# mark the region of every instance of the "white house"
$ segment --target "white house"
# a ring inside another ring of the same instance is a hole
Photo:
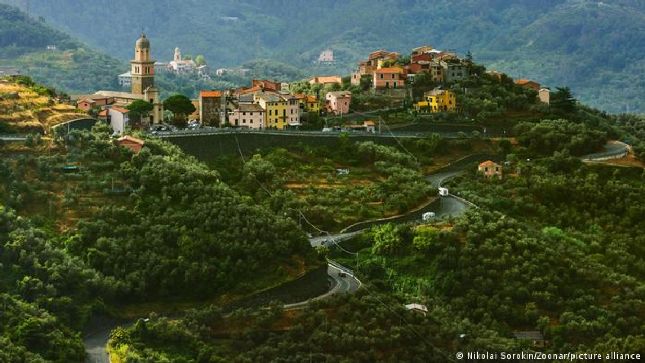
[[[404,305],[407,310],[414,311],[421,313],[424,315],[426,315],[428,311],[428,309],[425,305],[413,303],[411,304]]]
[[[127,88],[131,87],[132,81],[132,77],[131,70],[127,72],[119,75],[118,78],[118,82],[121,87]]]
[[[109,107],[108,112],[110,125],[115,133],[123,134],[129,123],[129,115],[128,117],[129,110],[120,107],[114,106],[110,108]]]
[[[439,190],[439,195],[442,196],[447,196],[449,195],[449,191],[448,188],[446,188],[440,187]]]

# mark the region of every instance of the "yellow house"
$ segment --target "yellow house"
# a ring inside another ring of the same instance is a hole
[[[264,113],[265,120],[264,125],[265,128],[272,128],[281,130],[285,128],[287,116],[288,101],[283,98],[278,94],[266,92],[257,92],[254,96],[254,102],[260,105],[265,112]]]
[[[319,113],[320,111],[320,105],[316,96],[308,95],[307,94],[306,101],[306,107],[305,107],[308,112],[312,112]]]
[[[457,106],[455,93],[448,90],[433,90],[424,93],[424,100],[417,103],[415,107],[417,111],[422,112],[451,112],[455,111]]]
[[[297,100],[300,108],[302,111],[309,112],[320,113],[320,105],[316,96],[303,94],[295,94],[294,96]]]

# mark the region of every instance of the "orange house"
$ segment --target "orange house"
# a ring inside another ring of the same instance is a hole
[[[488,160],[479,164],[478,168],[478,172],[482,173],[486,178],[496,177],[500,179],[502,178],[502,166],[490,160]]]
[[[540,88],[540,84],[534,81],[526,79],[519,79],[515,81],[515,84],[522,87],[532,89],[536,91],[537,92],[539,92]]]
[[[127,135],[124,136],[117,139],[116,143],[121,146],[129,149],[136,154],[140,152],[145,143],[143,140]]]
[[[374,89],[401,88],[405,88],[405,75],[404,71],[400,68],[394,67],[389,67],[387,68],[381,68],[374,71],[372,84]]]
[[[79,100],[77,104],[77,108],[81,110],[86,112],[95,107],[97,102],[91,99],[82,99],[84,100]]]

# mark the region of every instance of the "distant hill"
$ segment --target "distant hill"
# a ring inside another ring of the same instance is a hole
[[[23,74],[31,76],[37,81],[68,92],[85,92],[100,88],[110,88],[116,85],[116,75],[119,69],[123,67],[124,62],[107,56],[85,45],[62,32],[52,28],[42,21],[38,21],[30,18],[16,8],[0,4],[0,64],[14,66]]]
[[[154,42],[153,53],[158,60],[170,60],[174,47],[179,46],[185,54],[204,54],[212,68],[242,64],[257,59],[270,59],[299,67],[308,74],[347,72],[370,51],[381,47],[408,53],[411,47],[427,43],[441,49],[453,49],[463,54],[470,50],[477,61],[516,77],[533,78],[550,87],[568,85],[582,101],[611,112],[645,112],[645,2],[638,0],[543,0],[539,1],[471,0],[355,0],[351,1],[329,0],[312,1],[304,0],[188,0],[184,1],[154,0],[136,1],[122,0],[96,1],[79,11],[77,0],[30,0],[31,16],[39,17],[122,60],[130,59],[130,45],[142,30],[146,31]],[[318,67],[312,63],[327,46],[333,49],[338,62],[333,67]],[[0,0],[6,3],[24,6],[24,0]]]

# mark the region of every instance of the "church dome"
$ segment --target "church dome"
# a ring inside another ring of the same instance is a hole
[[[149,49],[150,47],[150,43],[145,34],[142,34],[140,38],[136,41],[136,43],[135,47],[138,49]]]

